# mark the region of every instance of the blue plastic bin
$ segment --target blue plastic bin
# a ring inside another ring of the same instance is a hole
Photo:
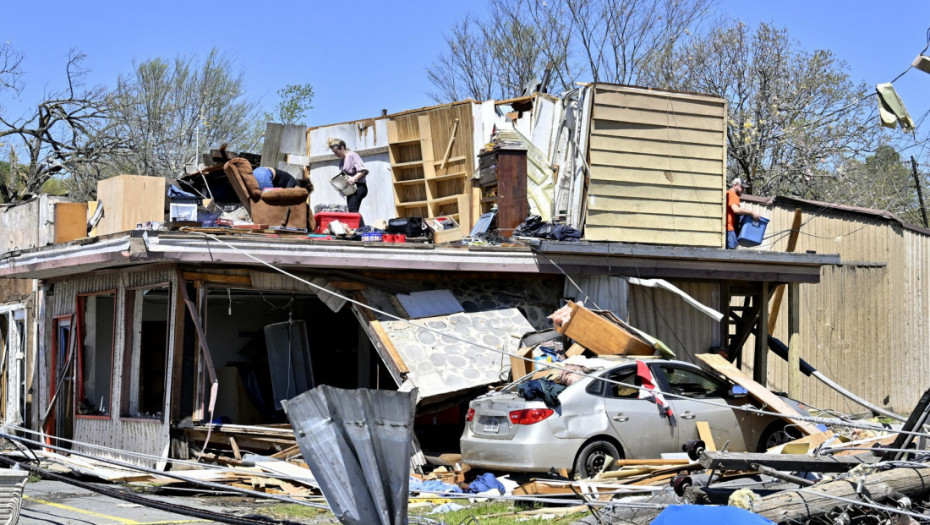
[[[762,217],[757,221],[753,220],[752,216],[741,216],[741,227],[738,239],[738,244],[743,247],[752,247],[759,246],[762,242],[769,219]]]

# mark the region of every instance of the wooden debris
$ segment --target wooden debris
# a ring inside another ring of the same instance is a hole
[[[589,310],[582,305],[569,301],[566,306],[551,315],[555,329],[560,333],[572,339],[598,355],[652,355],[656,352],[653,346],[642,340],[619,325],[593,311]]]
[[[804,433],[809,435],[822,432],[815,425],[798,419],[793,418],[800,415],[781,398],[775,395],[764,386],[750,378],[728,361],[718,354],[697,354],[696,357],[702,361],[709,367],[723,375],[735,383],[746,388],[751,396],[758,401],[765,404],[767,410],[777,412],[782,415]]]
[[[705,450],[711,451],[715,451],[717,450],[709,424],[705,421],[696,421],[696,426],[700,439],[704,441],[705,445]]]
[[[599,495],[603,493],[625,493],[629,494],[640,493],[650,493],[662,490],[658,487],[636,486],[620,483],[614,483],[590,480],[566,481],[534,479],[529,482],[519,486],[513,490],[513,495],[562,495],[575,496],[579,494],[584,495]]]
[[[860,464],[877,462],[878,458],[858,456],[843,457],[758,453],[731,453],[706,451],[701,454],[700,463],[704,468],[722,470],[755,470],[757,465],[765,466],[778,470],[790,472],[795,471],[818,472],[845,472]]]

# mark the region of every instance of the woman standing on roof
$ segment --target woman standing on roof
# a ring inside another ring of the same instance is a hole
[[[344,141],[336,138],[328,138],[328,146],[339,159],[339,169],[349,175],[348,183],[355,184],[357,189],[355,193],[347,196],[347,205],[349,213],[359,213],[361,203],[368,193],[366,178],[368,170],[358,153],[348,150]],[[359,224],[364,226],[364,222],[362,219]]]

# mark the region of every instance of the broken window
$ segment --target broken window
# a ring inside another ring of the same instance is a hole
[[[607,392],[607,397],[620,398],[638,398],[642,384],[642,380],[637,374],[636,367],[625,367],[611,373],[610,378],[613,383],[606,384]]]
[[[79,371],[76,402],[76,412],[78,416],[110,416],[114,333],[116,312],[115,307],[115,291],[106,291],[95,294],[78,296],[79,325],[81,332],[79,341],[78,366]]]
[[[659,365],[664,373],[673,394],[696,398],[724,397],[728,389],[727,384],[714,378],[707,374],[673,365]]]
[[[121,417],[162,419],[165,401],[165,391],[171,297],[170,288],[166,283],[150,287],[129,289],[126,293],[126,341],[122,375]]]

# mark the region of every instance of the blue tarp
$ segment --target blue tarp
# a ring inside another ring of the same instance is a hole
[[[679,525],[683,524],[692,525],[770,525],[774,523],[763,517],[740,508],[728,506],[686,505],[676,505],[668,507],[652,521],[650,525]]]

